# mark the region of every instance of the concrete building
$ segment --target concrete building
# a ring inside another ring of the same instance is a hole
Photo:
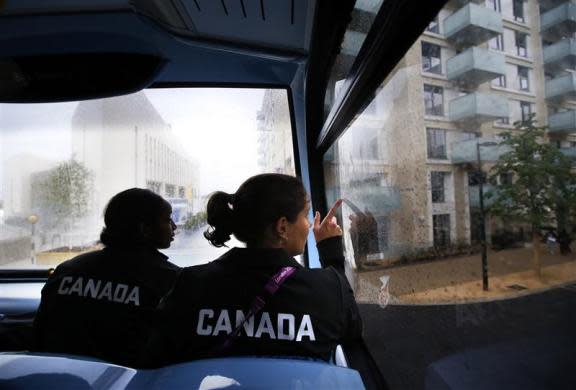
[[[409,50],[368,105],[327,155],[326,170],[328,197],[342,196],[356,199],[357,206],[362,212],[369,211],[377,221],[378,247],[368,252],[378,258],[394,258],[411,251],[437,246],[468,244],[476,240],[479,233],[477,154],[478,142],[483,171],[487,171],[506,149],[499,144],[505,132],[514,132],[513,123],[527,119],[533,113],[538,124],[549,126],[547,138],[569,155],[576,155],[576,3],[569,1],[503,0],[474,1],[454,0],[449,2]],[[352,210],[345,207],[343,224],[349,229]],[[519,226],[504,226],[492,224],[488,239],[499,227],[518,231]],[[333,93],[337,96],[337,82]]]
[[[72,128],[72,156],[94,173],[94,208],[100,212],[111,197],[119,191],[133,187],[148,188],[167,198],[187,199],[192,210],[192,201],[198,196],[195,181],[195,165],[176,137],[172,132],[169,124],[164,121],[143,92],[134,94],[106,99],[80,102],[74,114]]]
[[[292,130],[286,89],[267,89],[264,93],[261,110],[257,114],[257,119],[258,165],[262,173],[267,172],[290,174],[295,174],[292,144]]]

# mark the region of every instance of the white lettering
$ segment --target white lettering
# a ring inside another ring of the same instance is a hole
[[[135,286],[130,293],[124,303],[127,304],[131,302],[132,302],[136,305],[134,306],[139,306],[139,287],[137,286]]]
[[[274,330],[272,326],[272,322],[271,322],[269,313],[265,312],[263,312],[258,328],[254,337],[259,338],[260,338],[263,333],[268,333],[268,334],[271,339],[276,339],[275,335]]]
[[[71,295],[72,293],[76,293],[80,296],[83,296],[82,291],[82,287],[83,281],[82,277],[79,277],[74,284],[70,290],[69,289],[68,295]]]
[[[112,286],[111,282],[107,282],[104,286],[104,287],[100,293],[100,294],[97,299],[102,299],[103,297],[107,297],[108,300],[112,300]]]
[[[213,336],[217,336],[219,333],[223,331],[229,334],[233,331],[232,330],[230,319],[228,314],[228,310],[222,310],[218,318],[216,325],[212,334]]]
[[[214,311],[211,309],[201,309],[199,313],[198,322],[196,331],[198,335],[208,336],[211,335],[212,331],[212,327],[210,325],[206,325],[206,327],[204,327],[204,319],[205,317],[209,318],[213,318],[214,316]]]
[[[71,277],[64,277],[61,282],[57,293],[63,295],[68,294],[69,289],[70,288],[64,285],[67,283],[68,283],[72,282],[73,278]]]
[[[278,340],[294,340],[295,334],[294,336],[295,330],[295,319],[294,315],[286,313],[278,313],[278,319],[277,323],[278,327]],[[288,321],[288,331],[286,334],[284,326],[285,321]]]
[[[315,341],[315,337],[312,325],[310,316],[307,314],[305,314],[300,325],[296,338],[296,341],[301,341],[304,336],[308,337],[311,341]]]
[[[98,292],[100,288],[101,281],[99,279],[96,284],[93,279],[88,279],[88,281],[85,287],[84,292],[84,296],[89,296],[92,298],[96,298],[98,294]]]
[[[254,316],[250,317],[245,323],[244,320],[245,320],[245,316],[243,312],[241,310],[237,310],[236,313],[236,327],[240,326],[243,321],[244,323],[243,327],[245,332],[248,337],[253,337],[254,331]]]
[[[114,301],[117,302],[121,303],[125,300],[128,288],[128,286],[124,284],[118,284],[116,287],[114,294]]]

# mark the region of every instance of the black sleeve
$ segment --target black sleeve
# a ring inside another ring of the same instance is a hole
[[[332,267],[336,269],[344,277],[344,263],[345,263],[342,239],[341,235],[335,237],[327,238],[317,243],[317,247],[319,254],[320,262],[323,268]]]

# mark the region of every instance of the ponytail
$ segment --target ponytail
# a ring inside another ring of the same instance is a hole
[[[234,195],[219,191],[212,194],[207,205],[207,222],[212,227],[204,232],[204,237],[216,247],[220,247],[225,246],[225,243],[230,240],[230,237],[234,230],[233,217],[233,207]]]

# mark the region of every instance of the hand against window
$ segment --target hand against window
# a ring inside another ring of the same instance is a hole
[[[342,236],[342,229],[338,224],[335,215],[338,209],[342,205],[342,200],[338,199],[334,204],[327,214],[325,218],[321,221],[321,217],[318,211],[315,213],[313,229],[315,239],[317,243],[325,239],[337,236]]]

